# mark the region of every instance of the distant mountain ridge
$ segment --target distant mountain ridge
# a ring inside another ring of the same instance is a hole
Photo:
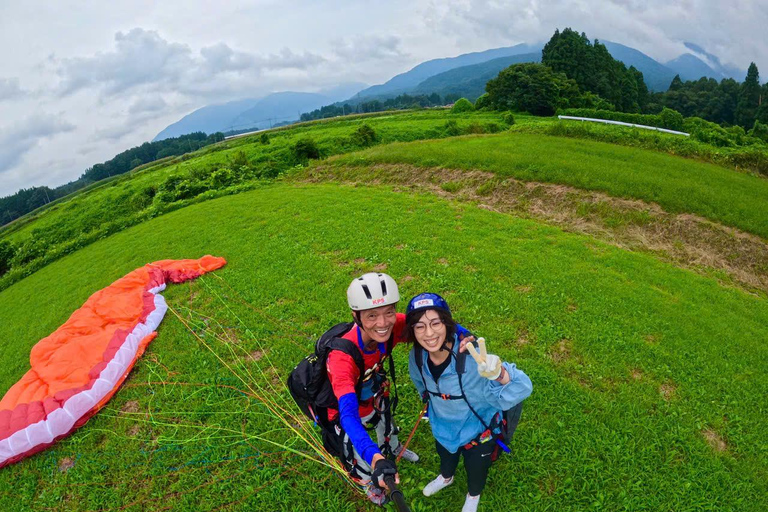
[[[522,43],[514,46],[492,49],[480,52],[474,52],[460,55],[456,57],[435,59],[424,62],[403,73],[397,75],[383,84],[373,86],[359,92],[357,98],[385,95],[393,96],[402,93],[410,92],[425,80],[438,74],[457,68],[481,63],[503,57],[538,52],[543,48],[543,44],[533,45]]]
[[[253,98],[204,107],[193,112],[160,132],[154,140],[159,140],[197,131],[209,132],[239,130],[247,128],[264,129],[276,123],[299,119],[301,113],[309,112],[326,105],[347,103],[355,105],[368,101],[391,98],[402,94],[421,95],[436,93],[443,97],[449,94],[463,96],[474,99],[483,94],[486,82],[510,65],[525,62],[540,62],[543,43],[533,44],[522,43],[517,45],[464,54],[455,57],[434,59],[423,62],[381,84],[368,87],[360,83],[343,84],[335,89],[316,93],[282,92],[259,98]],[[703,76],[720,80],[725,77],[733,77],[740,82],[747,73],[721,64],[718,58],[693,43],[685,43],[686,47],[695,53],[686,53],[664,64],[633,48],[615,42],[600,40],[615,59],[622,61],[627,67],[633,66],[641,72],[650,91],[666,91],[675,75],[679,74],[683,80],[697,80]],[[711,65],[697,55],[704,57]]]
[[[423,81],[412,92],[416,94],[426,94],[437,93],[443,96],[450,94],[455,94],[465,97],[473,101],[484,93],[486,83],[497,76],[502,70],[514,64],[529,62],[541,62],[541,52],[534,52],[497,58],[483,63],[459,67],[433,76]]]
[[[209,105],[196,110],[162,130],[152,141],[157,141],[199,131],[207,133],[224,132],[246,128],[260,129],[267,128],[278,122],[299,119],[301,113],[313,110],[327,104],[349,97],[367,85],[352,81],[317,93],[293,92],[280,92],[261,97],[244,99],[221,104]]]

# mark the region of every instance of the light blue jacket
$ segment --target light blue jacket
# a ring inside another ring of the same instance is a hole
[[[512,408],[530,395],[532,390],[532,384],[530,378],[513,364],[505,362],[503,364],[510,376],[510,382],[504,385],[483,377],[478,373],[476,361],[467,353],[465,363],[465,370],[461,377],[464,391],[467,400],[486,424],[490,425],[495,414]],[[457,452],[459,448],[477,438],[486,429],[470,409],[466,401],[459,399],[445,400],[438,396],[430,395],[429,418],[434,438],[451,453]],[[432,392],[454,396],[461,396],[455,357],[458,353],[459,343],[454,336],[451,361],[436,383],[427,365],[428,351],[420,350],[423,361],[421,373],[415,361],[416,350],[412,348],[409,358],[409,370],[410,376],[420,395],[424,395],[425,387]]]

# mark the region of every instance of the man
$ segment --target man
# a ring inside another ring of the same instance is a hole
[[[330,351],[327,360],[327,371],[334,395],[338,401],[339,409],[329,409],[328,418],[334,425],[336,435],[342,441],[345,463],[351,470],[351,474],[365,486],[367,495],[372,502],[382,505],[386,502],[384,476],[393,474],[398,479],[395,463],[385,456],[402,454],[403,459],[413,462],[419,461],[418,455],[409,450],[405,450],[398,440],[397,429],[392,420],[393,404],[389,392],[389,382],[383,367],[383,363],[395,345],[404,341],[405,315],[396,312],[396,305],[400,298],[397,284],[389,275],[381,273],[368,273],[352,281],[347,291],[348,302],[355,324],[351,329],[340,337],[349,340],[359,349],[363,359],[363,375],[352,356],[339,350]],[[364,425],[375,426],[378,444],[373,442]]]

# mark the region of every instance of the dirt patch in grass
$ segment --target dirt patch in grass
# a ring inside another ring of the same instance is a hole
[[[666,383],[661,384],[659,388],[659,392],[663,399],[667,401],[671,400],[674,396],[676,392],[677,387],[673,383],[669,382],[664,382]]]
[[[388,264],[384,263],[381,263],[376,265],[373,268],[374,271],[378,272],[382,272],[388,269]]]
[[[642,380],[643,376],[643,374],[640,370],[635,368],[636,369],[632,369],[631,374],[632,379],[635,380]]]
[[[564,362],[570,359],[572,350],[572,344],[571,340],[566,339],[562,339],[555,345],[550,349],[549,355],[552,360],[555,364],[559,364]]]
[[[65,457],[59,461],[58,468],[60,472],[64,473],[71,469],[75,466],[75,459],[71,457]]]
[[[651,334],[647,334],[649,335],[644,336],[644,341],[649,344],[653,345],[657,344],[659,340],[659,336]]]
[[[530,344],[530,335],[528,331],[526,330],[522,330],[518,336],[515,342],[517,346],[521,347]]]
[[[235,328],[223,328],[223,337],[226,342],[233,344],[240,344],[242,340],[240,336],[239,330]]]
[[[708,428],[701,431],[702,435],[711,448],[717,452],[720,453],[726,452],[728,448],[726,441],[719,434],[713,430]]]
[[[264,357],[264,352],[261,350],[255,350],[248,355],[249,360],[254,362],[258,361]]]
[[[311,169],[299,179],[311,182],[339,181],[357,185],[376,184],[401,185],[412,191],[424,190],[445,198],[476,202],[479,208],[544,221],[569,231],[587,234],[620,248],[648,252],[663,260],[719,279],[723,284],[736,285],[750,292],[760,291],[768,292],[768,242],[757,236],[690,214],[677,214],[666,212],[657,204],[613,197],[603,193],[561,185],[522,181],[511,178],[502,178],[491,172],[419,167],[407,165],[380,164],[371,167],[321,166]],[[448,192],[441,185],[461,181],[461,195]]]
[[[131,437],[135,437],[140,433],[141,429],[142,428],[138,425],[133,425],[128,431],[128,435]]]
[[[134,400],[130,400],[123,405],[120,410],[121,413],[137,413],[140,407],[138,401]]]

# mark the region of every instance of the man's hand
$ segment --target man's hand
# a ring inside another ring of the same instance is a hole
[[[485,339],[481,337],[477,340],[480,351],[474,348],[474,346],[470,344],[466,347],[478,365],[478,373],[482,376],[490,380],[497,380],[501,376],[503,368],[499,357],[495,355],[487,353]]]
[[[399,476],[395,462],[385,458],[379,454],[373,455],[372,464],[373,471],[371,477],[372,482],[377,486],[383,489],[388,488],[385,482],[385,478],[389,476],[394,476],[396,484],[399,484]]]

